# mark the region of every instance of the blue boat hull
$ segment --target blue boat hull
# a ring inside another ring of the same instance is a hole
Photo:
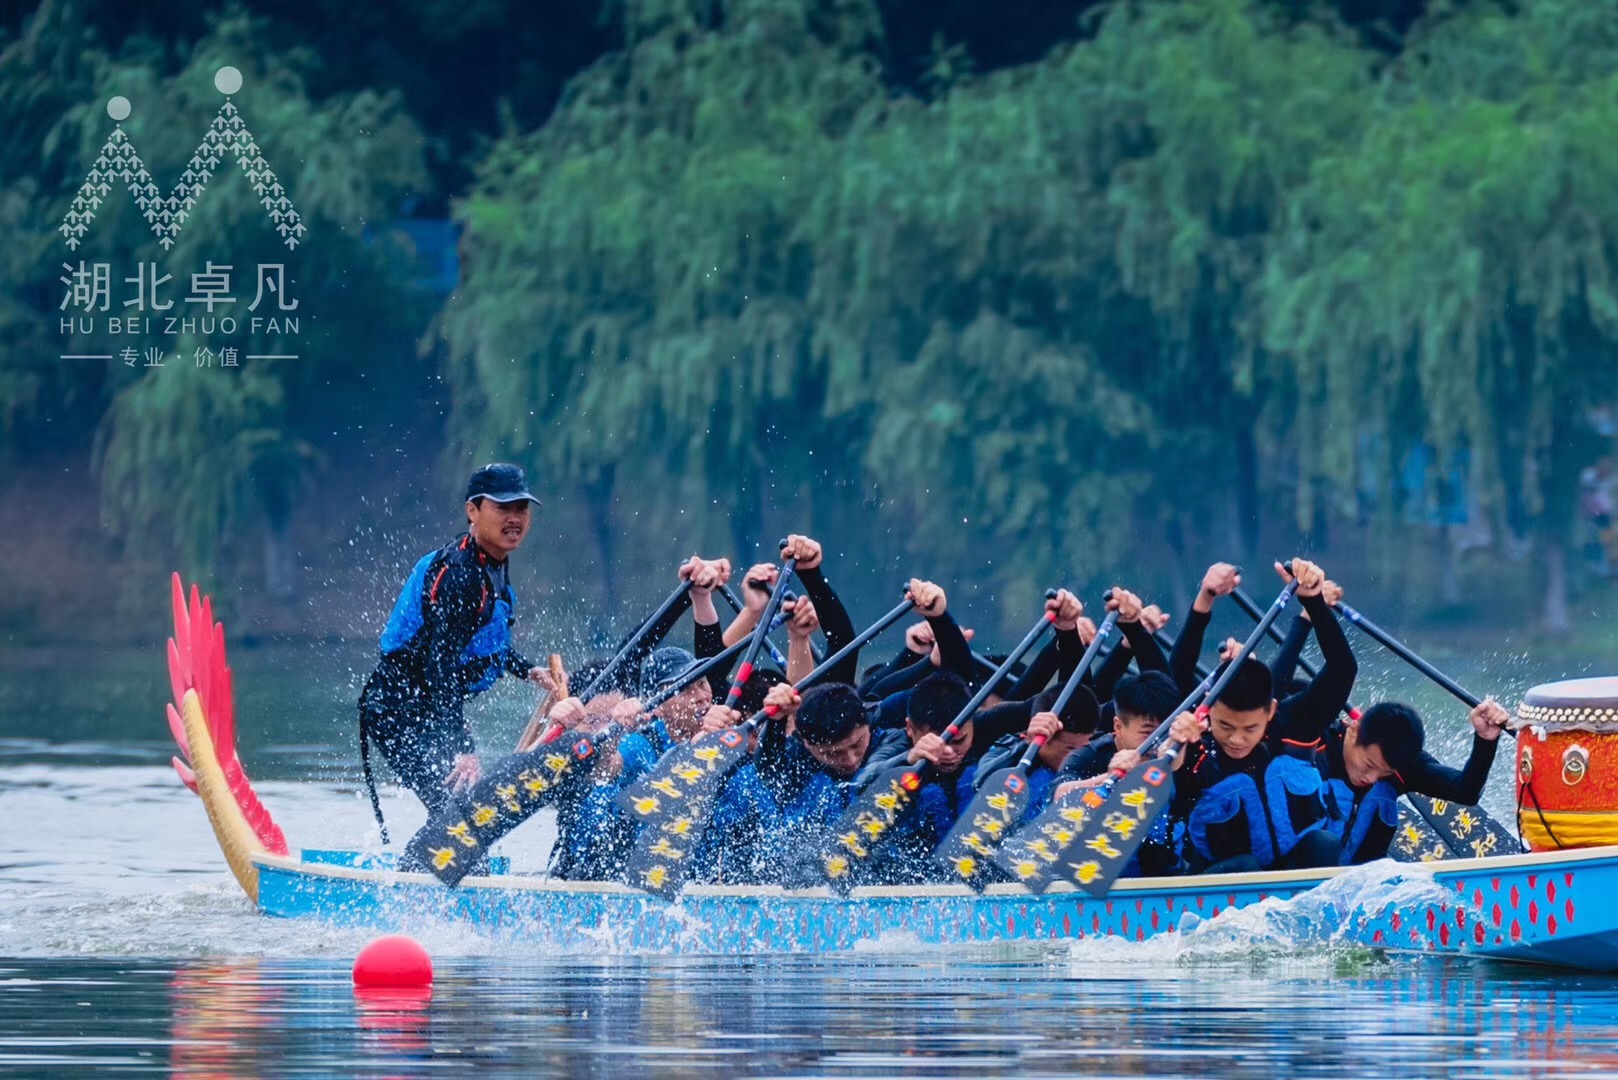
[[[1322,901],[1310,926],[1284,922],[1298,936],[1400,951],[1459,953],[1596,970],[1618,971],[1618,847],[1422,864],[1382,864],[1384,880],[1407,881],[1407,888],[1352,890],[1376,868],[1125,880],[1104,900],[1073,891],[1033,895],[1016,885],[994,886],[982,894],[951,886],[860,890],[845,898],[826,891],[736,887],[694,887],[672,904],[616,884],[567,882],[497,872],[448,890],[429,875],[394,872],[383,860],[346,852],[304,852],[299,859],[258,854],[258,906],[268,915],[388,929],[408,928],[426,921],[462,924],[492,937],[569,948],[609,942],[615,951],[715,954],[843,951],[886,940],[938,945],[1114,938],[1135,941],[1181,932],[1224,913],[1311,894]]]

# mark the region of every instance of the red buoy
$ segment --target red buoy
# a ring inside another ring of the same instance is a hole
[[[353,968],[353,980],[356,987],[413,987],[430,986],[433,981],[433,968],[430,956],[423,946],[411,938],[403,935],[388,935],[376,939],[365,946],[356,957]]]

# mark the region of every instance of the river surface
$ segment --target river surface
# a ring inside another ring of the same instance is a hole
[[[752,1075],[888,1077],[1082,1074],[1163,1077],[1609,1077],[1618,1074],[1618,979],[1467,961],[1390,956],[1271,932],[1257,921],[1138,945],[1101,942],[946,951],[895,942],[846,956],[671,957],[608,950],[565,953],[495,943],[451,926],[412,928],[434,954],[439,974],[428,1000],[357,999],[349,981],[352,958],[371,933],[258,917],[227,874],[198,801],[174,778],[162,711],[167,685],[157,651],[56,654],[9,649],[0,661],[0,1075],[69,1075],[93,1070],[211,1075],[419,1075],[473,1063],[508,1074],[620,1076]],[[280,646],[235,651],[243,757],[294,846],[375,847],[379,840],[352,763],[352,702],[365,667],[364,650]],[[1421,706],[1439,755],[1455,761],[1465,743],[1464,712],[1396,670],[1368,660],[1357,697],[1401,696]],[[1454,668],[1463,682],[1513,703],[1530,682],[1592,671],[1590,664],[1548,668],[1509,654]],[[476,725],[487,746],[509,743],[531,704],[516,686],[475,707]],[[518,868],[540,865],[551,838],[548,821],[520,828],[502,846]],[[389,786],[384,802],[396,832],[409,833],[422,814]],[[1509,814],[1509,781],[1503,753],[1484,805]]]

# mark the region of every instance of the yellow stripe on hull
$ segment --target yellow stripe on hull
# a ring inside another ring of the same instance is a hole
[[[218,759],[200,698],[195,689],[188,689],[181,704],[181,712],[188,742],[190,762],[197,781],[197,789],[219,844],[234,875],[256,906],[258,899],[258,872],[252,861],[253,856],[262,853],[262,847],[230,791]]]

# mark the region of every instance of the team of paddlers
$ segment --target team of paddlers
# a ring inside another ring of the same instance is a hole
[[[1115,858],[1110,874],[1162,875],[1336,866],[1385,857],[1398,826],[1398,797],[1408,791],[1467,806],[1478,802],[1508,714],[1490,699],[1471,709],[1472,750],[1459,770],[1427,753],[1421,717],[1395,701],[1351,708],[1357,661],[1337,615],[1343,591],[1305,558],[1274,566],[1283,592],[1267,609],[1247,600],[1237,566],[1211,565],[1172,644],[1163,630],[1170,618],[1120,584],[1107,591],[1095,622],[1072,592],[1052,590],[1033,630],[1008,656],[979,656],[938,583],[912,579],[900,604],[862,634],[826,575],[821,544],[797,534],[783,542],[780,562],[748,567],[735,597],[729,560],[693,557],[678,568],[676,592],[611,655],[565,670],[523,660],[510,640],[515,604],[506,569],[537,506],[518,467],[493,464],[475,472],[467,489],[468,532],[417,562],[382,634],[382,657],[360,700],[362,757],[373,744],[427,806],[444,839],[417,845],[440,872],[546,803],[559,816],[550,872],[565,879],[623,881],[664,891],[682,882],[812,885],[831,879],[852,885],[1029,879],[1061,866],[1081,882]],[[518,743],[519,756],[485,772],[461,706],[505,673],[535,682],[552,700]],[[1247,642],[1224,641],[1212,671],[1200,664],[1213,605],[1233,596],[1261,623]],[[860,648],[913,612],[901,647],[862,669]],[[689,648],[667,642],[688,609],[694,622]],[[1262,630],[1281,641],[1268,664],[1252,655]],[[1322,658],[1318,670],[1299,659],[1311,634]],[[785,656],[767,638],[776,625],[785,625]],[[1271,624],[1294,602],[1298,610],[1285,630]],[[716,595],[737,608],[727,624],[716,607]]]

